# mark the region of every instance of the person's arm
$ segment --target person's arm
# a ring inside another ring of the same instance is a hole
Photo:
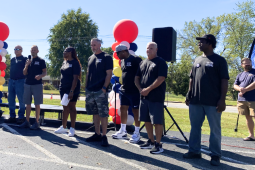
[[[223,112],[226,108],[226,104],[225,101],[228,88],[228,79],[221,79],[221,95],[220,99],[217,104],[217,108],[216,108],[219,113]]]
[[[25,66],[25,68],[23,70],[23,74],[25,75],[29,74],[27,73],[28,67],[31,63],[31,60],[27,60]]]
[[[73,97],[73,93],[77,85],[78,80],[78,76],[80,75],[73,75],[73,80],[71,89],[69,93],[68,98],[69,99],[71,100]]]
[[[85,83],[85,90],[86,90],[88,78],[89,72],[88,68],[87,71]]]
[[[187,106],[189,106],[191,95],[192,86],[193,82],[193,79],[190,78],[189,83],[189,88],[187,93],[185,102]]]
[[[43,70],[42,68],[42,74],[41,75],[37,75],[36,74],[35,79],[39,80],[46,76],[47,75],[47,71],[45,67]]]
[[[238,85],[234,84],[234,88],[235,90],[240,92],[242,87],[241,87]]]
[[[147,96],[150,92],[151,91],[159,86],[165,81],[165,77],[163,76],[159,76],[149,87],[142,89],[141,94],[143,96]]]
[[[112,69],[108,70],[106,70],[107,75],[106,76],[104,86],[105,87],[107,88],[110,83],[110,82],[112,75]],[[101,90],[105,93],[106,93],[106,89],[101,88],[103,89]]]
[[[135,76],[135,84],[137,88],[139,91],[140,93],[142,90],[140,82],[140,77],[139,76]]]

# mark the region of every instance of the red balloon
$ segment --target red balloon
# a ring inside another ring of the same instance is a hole
[[[119,65],[121,68],[121,60],[119,60]]]
[[[5,70],[1,71],[1,76],[0,74],[1,77],[5,77],[5,71],[3,71]]]
[[[119,115],[117,113],[116,118],[116,124],[121,124],[121,119]],[[114,115],[112,119],[113,121],[115,124],[115,117]]]
[[[115,25],[113,29],[113,34],[115,38],[115,40],[119,42],[126,41],[129,43],[133,42],[137,37],[138,35],[138,28],[135,22],[131,20],[127,19],[123,19],[123,20],[118,21]]]
[[[120,60],[119,57],[118,58],[116,51],[115,53],[114,51],[113,56],[115,59]]]
[[[0,23],[0,31],[1,29],[0,34],[0,40],[3,41],[4,41],[8,38],[9,34],[9,28],[5,23],[1,22]]]
[[[111,116],[115,116],[115,108],[111,106],[109,109],[109,115]],[[117,110],[116,108],[116,116],[117,114],[118,108]]]
[[[115,51],[116,51],[116,46],[120,44],[120,42],[114,42],[112,45],[112,50]]]
[[[7,66],[6,65],[5,63],[1,62],[0,63],[0,69],[1,71],[5,70]]]
[[[2,56],[0,54],[0,63],[2,60]]]

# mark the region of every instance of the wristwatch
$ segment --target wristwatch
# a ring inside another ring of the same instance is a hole
[[[73,93],[73,90],[71,90],[70,93]]]
[[[107,89],[105,86],[101,87],[105,90]]]

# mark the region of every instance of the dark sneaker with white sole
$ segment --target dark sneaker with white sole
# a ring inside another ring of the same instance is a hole
[[[152,149],[154,147],[154,143],[152,143],[150,139],[147,141],[147,142],[141,145],[140,146],[141,149]]]
[[[40,128],[39,122],[38,124],[36,120],[35,123],[29,128],[32,130],[39,130]]]
[[[160,144],[156,142],[155,143],[155,144],[153,148],[151,149],[150,153],[153,154],[158,154],[163,152],[164,151],[162,147],[162,144]]]
[[[99,135],[96,133],[90,137],[86,139],[86,142],[97,142],[102,141],[102,137],[101,134]]]
[[[220,157],[218,156],[211,156],[211,159],[210,164],[214,166],[219,166],[220,164]]]
[[[199,153],[188,152],[184,154],[183,153],[183,158],[190,159],[200,159],[201,157],[201,153],[197,154]]]
[[[25,122],[24,122],[20,125],[18,126],[21,128],[30,128],[31,125],[30,124],[26,119]]]
[[[109,145],[106,135],[105,135],[103,136],[102,137],[101,146],[105,147],[109,146]]]

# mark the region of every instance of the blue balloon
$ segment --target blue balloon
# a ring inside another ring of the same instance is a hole
[[[129,106],[128,111],[128,115],[132,115],[134,118],[134,115],[132,111],[132,106]]]
[[[2,103],[2,99],[0,99],[0,103]]]
[[[3,96],[3,94],[0,90],[0,98],[4,97]]]
[[[5,41],[4,44],[3,48],[7,49],[8,47],[8,45]]]
[[[121,86],[122,85],[118,83],[117,82],[115,87],[115,83],[112,87],[112,90],[116,92],[117,93],[119,93],[119,89]]]
[[[118,77],[114,75],[113,75],[110,82],[112,83],[110,84],[114,84],[116,80],[116,83],[119,83],[119,77]]]
[[[136,43],[130,43],[130,47],[129,50],[131,50],[135,52],[137,51],[138,47]]]

